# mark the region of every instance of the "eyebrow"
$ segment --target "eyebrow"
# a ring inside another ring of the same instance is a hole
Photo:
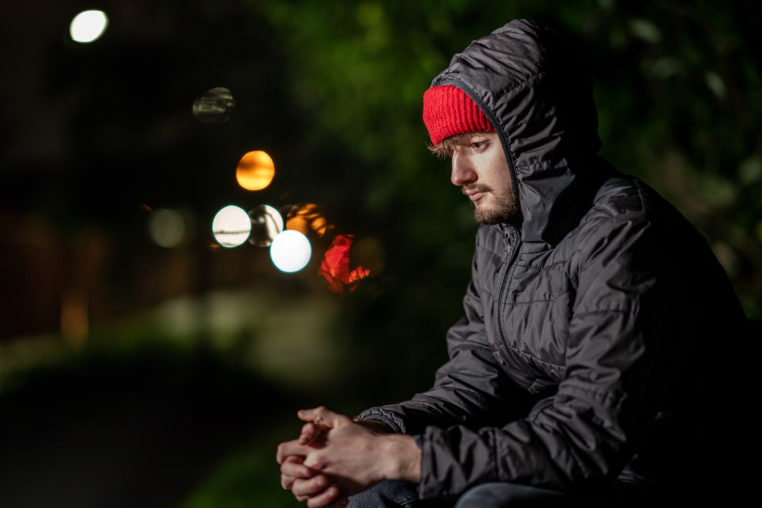
[[[435,146],[431,145],[428,147],[429,151],[437,157],[441,159],[452,157],[455,148],[459,146],[466,146],[472,142],[474,138],[481,136],[485,136],[487,132],[469,132],[456,135],[445,139]]]

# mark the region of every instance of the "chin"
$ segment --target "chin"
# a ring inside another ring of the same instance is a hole
[[[477,207],[474,210],[474,218],[478,223],[488,225],[493,225],[501,223],[515,223],[519,218],[519,213],[512,207],[506,207],[487,209],[481,209]]]
[[[497,224],[506,221],[500,220],[502,218],[491,215],[475,212],[474,217],[475,221],[480,224],[491,225]]]

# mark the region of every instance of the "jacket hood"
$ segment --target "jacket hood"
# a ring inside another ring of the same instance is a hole
[[[514,20],[468,45],[465,50],[454,55],[448,67],[433,79],[432,86],[456,85],[471,97],[487,116],[500,137],[511,172],[513,185],[523,218],[521,229],[523,241],[541,241],[552,245],[562,238],[578,217],[575,212],[582,209],[592,195],[592,176],[600,172],[601,161],[597,156],[600,145],[597,129],[597,116],[590,79],[580,68],[579,58],[571,51],[569,42],[551,29],[529,20]]]

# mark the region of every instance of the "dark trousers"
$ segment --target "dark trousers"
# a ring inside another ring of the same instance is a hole
[[[460,498],[424,500],[418,498],[416,484],[399,481],[385,481],[364,492],[350,497],[349,508],[472,508],[559,507],[612,508],[641,506],[646,500],[635,492],[620,492],[615,496],[610,495],[600,498],[577,496],[551,490],[503,482],[482,484],[466,491]]]

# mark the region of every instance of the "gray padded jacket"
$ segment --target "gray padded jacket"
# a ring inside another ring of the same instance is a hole
[[[422,451],[421,498],[457,495],[472,486],[489,481],[509,481],[570,491],[584,491],[617,481],[681,483],[701,474],[726,414],[721,404],[728,401],[721,373],[730,338],[745,317],[727,278],[702,236],[670,205],[641,181],[618,173],[597,154],[600,146],[592,89],[567,44],[552,31],[529,21],[517,20],[472,43],[431,83],[458,85],[482,108],[498,133],[507,157],[523,219],[521,226],[481,225],[477,233],[471,280],[464,298],[465,316],[447,332],[449,361],[437,371],[433,388],[402,403],[367,409],[358,418],[381,420],[397,432],[414,435]]]

